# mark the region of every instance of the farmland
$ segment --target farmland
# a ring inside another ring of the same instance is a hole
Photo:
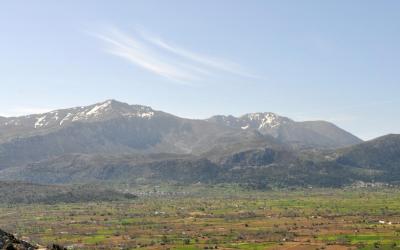
[[[0,205],[0,227],[32,242],[43,245],[57,243],[73,249],[179,249],[183,250],[200,249],[357,249],[400,249],[400,191],[394,188],[338,189],[315,189],[258,191],[244,189],[238,186],[226,185],[209,186],[193,185],[192,186],[156,187],[148,187],[134,188],[140,198],[127,201],[75,203],[9,205],[5,204]]]

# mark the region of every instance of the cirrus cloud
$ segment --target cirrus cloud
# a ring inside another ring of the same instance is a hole
[[[147,71],[175,82],[190,85],[199,83],[208,79],[217,78],[225,77],[224,76],[259,79],[263,77],[250,73],[237,63],[232,61],[191,51],[180,46],[167,42],[158,36],[151,35],[143,29],[138,29],[133,34],[129,35],[114,27],[106,29],[106,32],[98,33],[93,35],[104,42],[106,46],[104,49],[109,54],[122,58]]]

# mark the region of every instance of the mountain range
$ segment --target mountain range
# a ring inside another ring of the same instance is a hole
[[[393,135],[366,142],[331,123],[324,121],[312,121],[298,122],[271,112],[246,114],[239,117],[218,115],[204,120],[182,118],[141,105],[131,105],[113,100],[108,100],[94,105],[52,111],[47,113],[16,117],[0,117],[0,180],[13,181],[17,180],[44,184],[79,183],[102,181],[145,183],[169,182],[180,183],[190,183],[205,182],[209,183],[232,182],[259,187],[300,185],[337,186],[347,185],[359,181],[371,182],[375,181],[396,183],[398,179],[387,172],[396,172],[399,167],[400,157],[399,136]]]

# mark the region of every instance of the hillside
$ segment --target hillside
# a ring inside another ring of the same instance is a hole
[[[385,136],[351,147],[342,149],[336,152],[336,162],[339,164],[356,169],[360,172],[363,172],[369,175],[371,179],[375,181],[386,182],[400,183],[400,135],[393,134]]]
[[[350,184],[356,179],[352,173],[341,165],[334,162],[315,162],[302,159],[302,155],[292,151],[266,148],[262,149],[247,150],[224,156],[214,161],[201,157],[171,155],[154,158],[151,156],[133,157],[129,155],[86,155],[78,154],[61,156],[53,159],[34,163],[24,167],[6,169],[0,172],[0,179],[50,184],[60,183],[113,182],[121,182],[135,184],[151,184],[156,185],[164,183],[189,184],[204,183],[208,184],[225,183],[238,183],[262,188],[294,186],[322,186],[337,187]]]
[[[49,203],[47,204],[63,202],[67,203],[109,201],[114,201],[134,199],[134,195],[122,193],[120,192],[95,185],[78,185],[70,186],[48,185],[42,185],[19,182],[1,181],[0,184],[0,199],[4,204],[27,203]]]
[[[45,184],[60,184],[105,182],[125,182],[138,184],[155,183],[182,183],[186,184],[231,182],[262,187],[289,186],[339,186],[350,185],[356,181],[397,183],[400,177],[399,170],[399,135],[391,135],[367,142],[360,143],[358,138],[330,123],[322,121],[297,122],[273,113],[258,113],[248,114],[238,118],[231,116],[216,116],[206,120],[197,120],[185,119],[140,105],[130,105],[112,100],[89,106],[56,111],[43,114],[12,118],[2,118],[3,122],[0,128],[0,181],[18,181]]]

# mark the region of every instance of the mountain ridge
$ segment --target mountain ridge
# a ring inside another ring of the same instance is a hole
[[[223,182],[260,183],[267,185],[336,185],[348,183],[359,177],[351,171],[358,167],[353,164],[345,164],[332,155],[339,154],[338,149],[353,147],[362,144],[361,140],[333,124],[325,121],[314,121],[298,122],[271,112],[249,113],[239,117],[229,116],[214,116],[208,119],[193,119],[183,118],[142,105],[131,105],[113,100],[109,100],[92,105],[51,111],[41,114],[1,119],[0,134],[0,179],[4,181],[13,180],[45,184],[76,183],[91,181],[174,182],[192,183],[201,182],[217,183]]]
[[[57,109],[49,112],[15,117],[0,117],[0,140],[4,134],[18,135],[21,133],[25,133],[43,129],[52,129],[70,124],[76,122],[91,122],[116,118],[121,117],[150,119],[154,116],[159,115],[165,115],[187,120],[196,121],[205,121],[222,125],[233,128],[245,130],[248,129],[256,129],[264,134],[269,134],[278,137],[279,133],[276,128],[286,124],[300,124],[321,123],[330,124],[333,129],[342,130],[334,124],[323,121],[305,121],[297,122],[283,116],[270,112],[247,113],[239,117],[222,115],[213,116],[207,119],[196,119],[184,118],[160,111],[157,111],[148,106],[140,105],[132,105],[112,99],[90,105],[63,109]],[[354,144],[362,142],[362,140],[344,130],[349,138],[345,143],[350,144]]]
[[[270,135],[281,140],[281,141],[298,146],[303,146],[305,145],[317,147],[330,147],[337,148],[350,145],[354,145],[363,142],[361,139],[331,123],[326,121],[295,121],[286,117],[280,116],[271,112],[262,112],[258,113],[249,113],[239,117],[218,115],[207,119],[208,121],[243,130],[254,129],[265,135]]]
[[[95,121],[102,119],[111,119],[118,116],[125,117],[133,117],[150,118],[157,112],[147,106],[139,105],[131,105],[111,99],[98,103],[86,106],[80,106],[62,109],[58,109],[44,113],[25,115],[24,116],[10,117],[2,119],[0,125],[0,129],[7,130],[7,128],[16,128],[23,132],[24,130],[33,129],[46,129],[65,126],[74,122]]]
[[[227,124],[225,119],[212,119],[198,120],[182,118],[141,105],[131,105],[113,100],[109,100],[91,105],[57,110],[41,114],[7,118],[0,125],[0,169],[12,166],[19,166],[34,161],[38,161],[64,154],[79,153],[165,153],[201,155],[211,151],[220,152],[238,151],[246,149],[278,146],[284,144],[289,147],[300,148],[337,148],[362,142],[352,135],[333,125],[329,125],[326,129],[329,133],[318,133],[313,129],[306,128],[300,123],[270,112],[262,113],[247,114],[240,118],[228,117],[237,123]],[[243,129],[243,122],[251,122],[251,127]],[[325,134],[332,134],[336,136],[328,138]]]

